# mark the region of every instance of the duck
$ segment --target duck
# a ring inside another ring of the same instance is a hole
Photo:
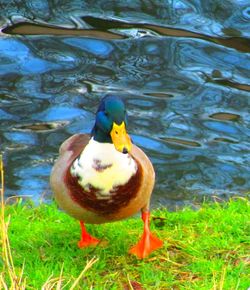
[[[152,163],[144,152],[132,142],[127,130],[128,124],[128,116],[124,102],[119,96],[112,94],[107,94],[101,100],[96,113],[94,125],[90,134],[79,133],[72,136],[63,142],[59,149],[59,155],[53,166],[50,177],[50,184],[56,202],[62,210],[80,222],[81,236],[78,244],[79,248],[98,245],[101,241],[89,234],[86,228],[85,224],[99,224],[113,222],[125,219],[141,211],[141,217],[144,225],[142,235],[138,242],[130,248],[129,253],[143,259],[162,246],[164,242],[150,232],[150,201],[155,181],[155,172]]]

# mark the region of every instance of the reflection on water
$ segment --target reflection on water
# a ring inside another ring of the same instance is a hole
[[[199,0],[195,5],[188,1],[173,1],[169,4],[152,4],[143,6],[141,1],[108,5],[103,1],[96,1],[91,7],[84,1],[63,1],[61,6],[49,5],[47,1],[34,0],[19,4],[14,1],[0,7],[0,21],[2,28],[0,35],[0,116],[1,124],[0,139],[6,170],[7,194],[32,195],[34,199],[50,193],[48,178],[54,160],[57,156],[60,143],[74,133],[90,131],[94,121],[96,106],[105,92],[117,92],[126,102],[129,113],[129,129],[134,143],[142,147],[153,161],[158,177],[153,201],[170,207],[199,200],[204,196],[216,195],[223,198],[235,194],[245,194],[250,188],[250,121],[249,112],[250,86],[249,82],[250,68],[250,32],[249,28],[250,8],[246,1],[229,2],[211,1],[207,4]]]

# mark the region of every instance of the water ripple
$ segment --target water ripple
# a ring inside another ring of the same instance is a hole
[[[145,150],[154,164],[157,179],[153,202],[167,204],[171,207],[214,195],[225,197],[235,194],[244,194],[250,190],[250,143],[250,115],[249,111],[250,89],[249,83],[250,67],[250,56],[249,3],[245,1],[191,1],[151,2],[143,6],[142,1],[109,3],[99,0],[90,5],[85,1],[74,0],[56,5],[43,0],[17,2],[10,0],[7,5],[0,4],[0,62],[1,66],[0,91],[0,140],[6,168],[6,195],[21,194],[31,194],[35,200],[46,192],[50,193],[48,178],[53,161],[57,157],[60,144],[72,134],[90,132],[94,122],[96,108],[101,97],[107,92],[119,94],[126,102],[129,118],[129,131],[134,142]]]

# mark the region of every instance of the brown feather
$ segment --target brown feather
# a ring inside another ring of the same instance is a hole
[[[102,199],[98,198],[101,194],[101,190],[90,185],[88,191],[84,190],[78,183],[78,178],[71,175],[70,170],[70,166],[66,174],[64,181],[68,189],[70,195],[75,202],[82,207],[102,215],[107,215],[112,214],[119,211],[121,207],[126,207],[128,204],[136,195],[141,183],[141,167],[138,163],[138,168],[136,174],[134,174],[126,184],[121,186],[117,186],[107,197]]]

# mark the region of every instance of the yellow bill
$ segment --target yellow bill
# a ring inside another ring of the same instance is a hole
[[[126,131],[125,123],[123,121],[120,126],[114,122],[113,125],[112,129],[110,133],[112,141],[117,151],[124,153],[126,153],[130,152],[132,147],[132,143],[130,138]]]

